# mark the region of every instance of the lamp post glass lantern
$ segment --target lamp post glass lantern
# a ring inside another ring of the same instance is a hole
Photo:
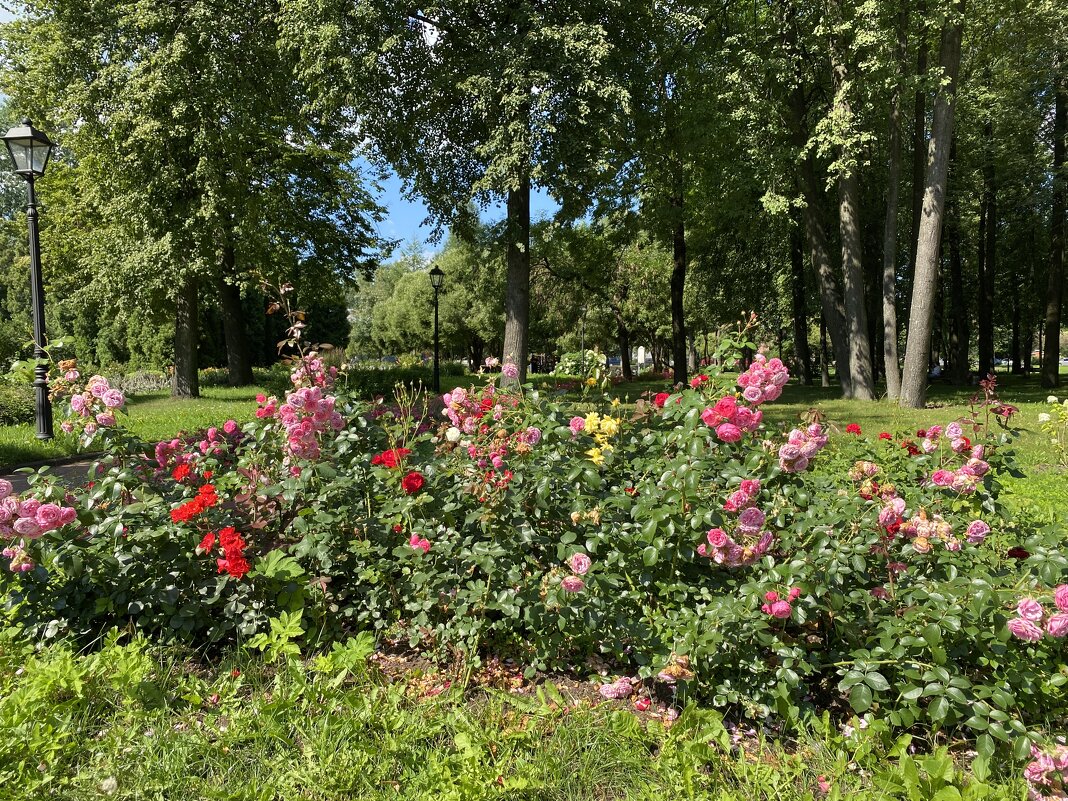
[[[434,291],[434,350],[433,373],[433,388],[436,393],[440,393],[439,331],[439,293],[443,285],[445,274],[436,264],[429,272],[432,287]]]
[[[24,119],[21,126],[11,128],[3,138],[14,172],[27,180],[27,217],[29,241],[31,296],[33,324],[34,352],[36,361],[34,382],[36,401],[36,435],[38,439],[48,440],[53,438],[52,412],[48,392],[46,357],[45,347],[47,343],[44,313],[44,298],[41,266],[38,221],[34,183],[35,179],[43,175],[50,157],[53,144],[44,133],[34,128],[29,119]]]

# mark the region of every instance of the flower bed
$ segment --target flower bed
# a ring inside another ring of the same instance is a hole
[[[269,628],[271,618],[300,619],[309,638],[329,639],[353,630],[375,630],[436,653],[506,651],[533,670],[581,667],[589,659],[607,660],[618,670],[610,694],[639,681],[759,716],[775,713],[794,721],[805,708],[881,717],[897,728],[953,729],[974,738],[982,755],[1005,742],[1022,758],[1031,752],[1030,727],[1063,712],[1063,626],[1045,622],[1044,637],[1011,637],[1035,611],[1015,612],[1020,596],[1058,587],[1068,564],[1058,550],[1062,530],[1016,532],[1002,516],[998,477],[1012,468],[1006,406],[997,402],[991,385],[972,416],[935,422],[923,432],[831,435],[816,420],[785,433],[768,429],[760,407],[775,400],[789,376],[780,361],[759,356],[734,384],[713,373],[627,409],[605,396],[582,413],[493,379],[445,393],[443,414],[429,419],[427,399],[401,388],[396,407],[354,401],[314,354],[299,363],[284,397],[261,397],[255,421],[158,444],[150,455],[120,436],[94,484],[71,494],[40,479],[22,499],[0,486],[0,534],[10,538],[5,588],[29,634],[94,636],[109,627],[132,625],[160,636],[202,642],[243,641]],[[96,385],[78,394],[82,435],[113,429],[117,398]],[[60,509],[57,525],[17,526],[49,504]]]

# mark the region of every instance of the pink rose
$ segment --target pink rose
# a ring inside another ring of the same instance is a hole
[[[1017,611],[1020,617],[1029,621],[1040,621],[1045,613],[1040,603],[1031,598],[1023,598],[1018,602]]]
[[[116,409],[120,408],[124,405],[125,401],[123,393],[117,389],[109,389],[102,394],[102,399],[106,407],[110,409]]]
[[[86,402],[85,398],[81,394],[71,396],[70,404],[71,408],[74,412],[79,414],[84,410]]]
[[[43,533],[41,528],[34,517],[22,517],[15,521],[13,528],[16,533],[27,538],[35,538],[39,536]]]
[[[948,425],[945,430],[945,435],[952,440],[955,439],[959,439],[964,434],[961,425],[957,422],[953,422]]]
[[[584,581],[578,576],[567,576],[561,580],[561,585],[564,590],[571,593],[577,593],[583,590],[585,586]]]
[[[722,423],[715,430],[716,435],[722,442],[731,443],[739,441],[742,437],[742,431],[736,426],[730,423]]]
[[[943,469],[935,470],[931,477],[931,481],[935,486],[944,487],[952,486],[955,477],[953,472]]]
[[[979,520],[975,520],[970,523],[966,530],[966,538],[969,543],[974,545],[982,543],[987,535],[990,531],[989,525],[983,521]]]
[[[753,496],[760,492],[761,486],[760,480],[756,479],[746,479],[741,482],[740,486],[740,490],[750,496]]]
[[[568,560],[568,564],[574,573],[580,576],[585,575],[591,567],[592,561],[586,554],[580,552],[572,555]]]
[[[725,546],[727,542],[727,537],[724,531],[719,528],[712,528],[707,534],[708,543],[714,547],[721,548]]]
[[[512,379],[518,378],[519,374],[519,370],[518,366],[512,363],[506,363],[502,366],[501,371],[502,375],[507,378]]]
[[[725,396],[718,401],[713,408],[714,412],[722,419],[728,421],[734,416],[737,406],[737,399],[733,396]]]
[[[0,479],[0,499],[3,499],[9,496],[13,493],[13,485],[7,479]]]
[[[759,404],[764,398],[764,392],[757,386],[749,385],[751,386],[745,387],[742,394],[746,401],[753,404]]]
[[[1041,639],[1043,635],[1043,631],[1032,622],[1021,617],[1011,619],[1008,623],[1008,628],[1011,633],[1018,638],[1027,641],[1037,641]]]
[[[98,413],[95,418],[99,425],[107,427],[114,426],[116,422],[115,416],[109,412],[105,412],[103,413]]]
[[[1056,587],[1054,594],[1055,604],[1060,612],[1068,612],[1068,585],[1062,584]]]
[[[771,604],[770,609],[771,616],[781,619],[785,619],[790,617],[792,613],[792,607],[789,602],[783,600],[779,600]]]
[[[44,503],[36,511],[35,516],[35,520],[42,530],[49,530],[59,525],[62,514],[60,507],[55,504],[49,503]]]
[[[753,534],[759,532],[765,521],[765,514],[759,509],[755,507],[749,507],[742,512],[739,518],[738,530],[744,533]]]
[[[575,416],[570,419],[569,426],[573,437],[576,436],[584,430],[585,420],[582,416]]]
[[[1058,638],[1064,637],[1068,632],[1068,614],[1062,613],[1050,615],[1046,625],[1046,631],[1050,636]]]

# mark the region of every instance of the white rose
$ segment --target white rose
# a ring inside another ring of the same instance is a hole
[[[1057,397],[1058,396],[1051,395],[1047,397],[1046,402],[1050,404],[1057,404],[1059,401]]]
[[[1040,413],[1038,416],[1038,423],[1047,423],[1052,419],[1048,413]]]
[[[454,426],[449,428],[446,432],[446,439],[451,443],[455,443],[459,441],[462,434],[459,428]]]

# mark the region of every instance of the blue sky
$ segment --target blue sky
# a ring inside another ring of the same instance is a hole
[[[404,195],[402,180],[391,172],[386,180],[381,182],[383,190],[377,201],[387,209],[387,214],[378,231],[385,238],[399,240],[402,245],[414,241],[422,244],[429,250],[435,250],[440,246],[428,245],[427,241],[433,227],[421,225],[427,215],[427,209],[418,197],[411,199]],[[558,209],[557,204],[544,191],[533,191],[531,198],[531,214],[533,218],[550,215]],[[486,209],[481,216],[484,221],[489,222],[501,220],[505,215],[505,206],[501,203]]]

